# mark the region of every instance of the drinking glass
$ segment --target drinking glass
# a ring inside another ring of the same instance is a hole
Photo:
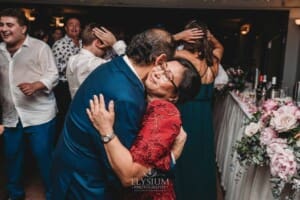
[[[279,92],[279,96],[280,98],[284,98],[288,96],[289,90],[288,86],[282,86],[282,88],[280,88]]]

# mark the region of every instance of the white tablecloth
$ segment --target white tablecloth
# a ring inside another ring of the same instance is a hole
[[[244,122],[250,115],[243,110],[241,104],[233,93],[225,97],[218,97],[214,105],[214,122],[215,134],[216,156],[217,165],[221,175],[221,184],[225,191],[225,200],[273,200],[271,192],[269,179],[270,175],[268,167],[251,167],[238,176],[242,169],[237,161],[235,152],[233,152],[232,147],[237,140],[241,139],[244,132]],[[300,194],[299,196],[295,199],[300,199]]]

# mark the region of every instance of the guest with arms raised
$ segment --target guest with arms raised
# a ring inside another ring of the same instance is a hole
[[[179,200],[216,200],[216,169],[214,145],[214,138],[212,118],[212,100],[214,81],[215,78],[218,73],[218,69],[223,53],[223,47],[219,41],[212,35],[205,24],[196,20],[191,20],[185,27],[185,29],[200,29],[204,34],[200,39],[196,39],[193,44],[183,41],[183,50],[177,50],[176,55],[187,59],[193,63],[197,70],[201,78],[202,85],[198,95],[191,101],[179,106],[182,117],[183,127],[187,134],[188,139],[182,154],[176,165],[176,193]]]
[[[104,59],[103,57],[106,52],[107,48],[112,47],[117,54],[120,55],[124,54],[126,49],[126,44],[121,40],[117,41],[113,33],[112,33],[107,29],[95,23],[91,23],[86,25],[81,34],[82,41],[83,47],[79,52],[79,53],[70,57],[67,64],[66,75],[68,82],[70,92],[72,99],[81,84],[90,73],[97,67],[109,61],[111,59]]]

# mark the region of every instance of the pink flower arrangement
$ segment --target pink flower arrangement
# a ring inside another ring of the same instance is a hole
[[[268,99],[257,112],[253,114],[253,118],[249,120],[245,128],[245,134],[239,142],[238,140],[233,148],[237,151],[239,163],[243,166],[257,165],[260,166],[268,165],[270,168],[271,176],[270,180],[272,184],[272,192],[275,199],[280,198],[281,193],[287,183],[288,184],[292,185],[293,192],[292,192],[291,196],[295,196],[296,192],[300,190],[300,109],[291,100],[273,99]]]

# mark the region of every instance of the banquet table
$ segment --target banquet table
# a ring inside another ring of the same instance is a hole
[[[225,200],[273,200],[269,179],[270,177],[269,167],[261,167],[251,166],[246,170],[240,166],[237,160],[237,154],[233,151],[232,147],[237,140],[241,139],[244,133],[244,122],[252,116],[247,110],[245,105],[238,97],[235,93],[231,93],[225,96],[219,96],[214,103],[214,120],[213,120],[215,132],[215,138],[216,160],[219,172],[220,172],[220,181],[225,193]],[[296,199],[300,200],[300,195],[298,192]]]

